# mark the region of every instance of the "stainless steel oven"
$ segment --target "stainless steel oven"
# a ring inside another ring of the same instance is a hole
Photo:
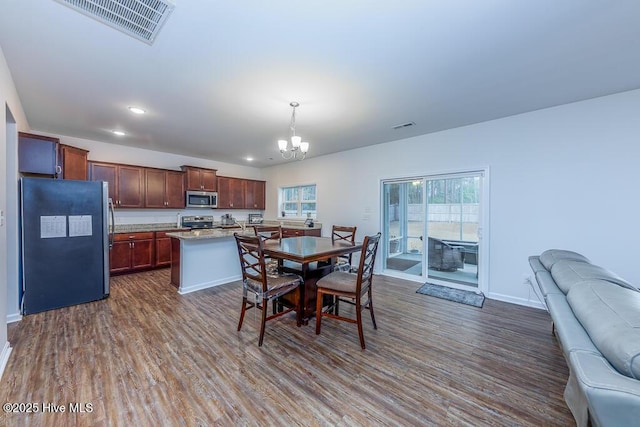
[[[188,190],[186,193],[186,208],[217,208],[217,192],[196,191],[192,191]]]

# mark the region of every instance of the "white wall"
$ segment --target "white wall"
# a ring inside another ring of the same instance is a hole
[[[634,172],[640,158],[640,119],[640,90],[623,93],[417,137],[287,164],[262,170],[267,184],[267,218],[276,216],[277,187],[313,183],[317,184],[318,220],[324,224],[355,224],[359,237],[381,231],[380,182],[383,178],[420,175],[468,169],[490,168],[490,214],[489,256],[488,297],[522,304],[540,306],[537,298],[522,282],[523,274],[531,275],[527,257],[551,248],[563,248],[577,251],[634,283],[640,283],[640,271],[637,267],[635,250],[640,212],[638,180]]]
[[[17,178],[15,174],[17,167],[17,129],[25,129],[28,125],[11,75],[2,50],[0,47],[0,164],[2,168],[0,174],[0,208],[5,214],[5,223],[0,228],[0,377],[4,369],[11,350],[7,337],[7,313],[14,311],[13,300],[10,296],[17,292],[18,272],[14,261],[8,261],[17,259],[18,244],[17,225]]]

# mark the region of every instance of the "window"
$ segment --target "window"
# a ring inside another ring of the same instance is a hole
[[[316,217],[316,185],[306,185],[308,186],[282,187],[280,190],[280,213],[282,217],[306,217],[310,214],[311,217]]]

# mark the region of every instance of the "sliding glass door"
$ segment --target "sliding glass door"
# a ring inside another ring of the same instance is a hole
[[[402,277],[418,279],[458,288],[478,288],[481,253],[480,249],[481,221],[481,201],[484,173],[480,171],[446,175],[428,176],[384,181],[382,187],[384,204],[383,209],[385,236],[383,266],[385,272]]]
[[[419,179],[385,182],[383,186],[384,197],[385,237],[385,268],[394,271],[404,274],[421,276],[424,250],[423,237],[425,229],[424,216],[424,181]]]
[[[427,278],[433,281],[442,281],[449,285],[458,285],[474,287],[478,287],[478,268],[479,246],[481,175],[464,174],[457,176],[429,179],[426,184],[427,196],[427,245],[428,261]]]

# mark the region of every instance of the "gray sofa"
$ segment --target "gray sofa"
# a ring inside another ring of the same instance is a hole
[[[639,289],[612,272],[590,263],[583,255],[570,251],[553,249],[528,259],[535,276],[535,290],[539,293],[553,321],[553,330],[566,359],[570,373],[564,394],[565,400],[579,427],[588,425],[605,426],[640,426],[640,293]]]

